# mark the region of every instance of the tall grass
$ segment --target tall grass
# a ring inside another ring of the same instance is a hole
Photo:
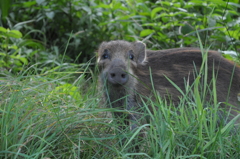
[[[216,100],[216,88],[213,77],[212,91],[213,101],[207,102],[202,97],[207,93],[198,88],[207,88],[206,81],[202,82],[200,77],[196,73],[196,82],[192,85],[186,84],[186,92],[182,98],[180,103],[177,107],[161,98],[156,91],[155,96],[156,100],[143,101],[143,112],[129,112],[132,113],[140,113],[142,119],[149,119],[144,123],[139,122],[137,131],[130,131],[130,127],[123,130],[119,130],[116,120],[110,114],[120,110],[99,106],[102,92],[98,92],[96,76],[87,65],[78,65],[68,66],[62,65],[57,69],[38,75],[27,75],[24,73],[17,77],[5,74],[0,80],[0,133],[1,138],[0,147],[0,158],[65,158],[132,158],[229,158],[238,158],[240,155],[240,135],[239,131],[235,131],[234,123],[225,124],[219,124],[218,112],[219,104]],[[135,152],[134,148],[136,145],[140,145],[140,150]],[[140,133],[144,140],[135,140]],[[124,137],[127,142],[121,143]],[[207,70],[203,67],[202,71]]]
[[[46,157],[55,158],[80,158],[84,148],[86,151],[88,147],[82,148],[82,145],[89,145],[84,142],[84,136],[90,137],[95,135],[92,131],[101,125],[96,124],[102,119],[98,119],[95,115],[101,111],[96,108],[97,102],[97,98],[92,95],[96,92],[95,84],[89,85],[87,80],[91,80],[91,75],[88,69],[83,67],[78,70],[75,66],[70,68],[68,66],[67,70],[59,72],[55,71],[43,75],[25,76],[14,77],[11,75],[6,75],[0,79],[1,84],[0,89],[1,96],[0,97],[0,131],[1,135],[0,150],[0,158],[42,158]],[[88,78],[84,76],[89,76]]]

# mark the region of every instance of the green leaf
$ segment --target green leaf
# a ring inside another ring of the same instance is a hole
[[[238,40],[240,40],[240,29],[232,31],[228,30],[226,33],[227,36],[228,34],[233,38],[234,38]]]
[[[6,30],[5,28],[0,26],[0,32],[6,33],[7,32],[7,28]]]
[[[8,32],[7,36],[10,37],[17,38],[21,38],[22,37],[22,33],[20,31],[16,30],[10,30],[12,31]]]
[[[20,48],[21,47],[26,46],[34,48],[37,48],[44,49],[44,46],[40,43],[34,41],[32,40],[26,39],[24,40],[23,40],[18,44]]]
[[[28,2],[25,2],[24,1],[23,6],[27,8],[31,7],[36,4],[36,1],[32,1]]]
[[[234,59],[231,55],[227,54],[223,54],[223,57],[231,61],[234,61]]]
[[[166,10],[167,9],[160,7],[156,7],[158,8],[154,8],[151,12],[151,19],[155,19],[154,18],[156,15],[156,13],[162,11],[162,10]]]
[[[47,12],[46,15],[49,19],[53,19],[55,15],[55,14],[52,10],[51,12]]]
[[[181,28],[181,32],[184,36],[185,35],[193,31],[194,31],[195,28],[189,24],[187,23],[185,23],[184,26],[181,27],[180,30]]]
[[[18,46],[14,45],[8,45],[8,48],[11,49],[17,50],[18,48]]]
[[[39,5],[44,2],[46,1],[44,0],[36,0],[36,1],[38,4]]]
[[[0,52],[0,56],[6,56],[7,54],[3,52]]]
[[[28,60],[24,57],[19,57],[18,59],[23,63],[26,65],[27,63],[28,65]]]
[[[167,1],[161,1],[161,4],[168,7],[172,5],[172,3]]]
[[[24,63],[25,65],[28,64],[28,60],[25,57],[22,57],[23,56],[17,55],[18,56],[10,55],[10,58],[11,58],[16,60],[14,60],[14,64],[17,64],[18,66],[22,66],[22,63]],[[20,62],[20,61],[22,61]],[[21,62],[23,62],[21,63]]]
[[[237,3],[237,0],[236,1],[236,3],[229,2],[228,4],[236,7],[240,8],[240,4]]]
[[[54,96],[58,95],[56,96],[61,97],[65,95],[70,95],[73,99],[77,100],[81,99],[81,95],[78,91],[78,87],[75,86],[71,84],[67,83],[65,84],[64,84],[55,88],[51,93],[49,97],[49,99],[54,98]]]
[[[110,7],[110,5],[105,4],[101,3],[100,5],[96,6],[96,8],[102,8],[109,9]]]
[[[155,32],[154,30],[148,29],[144,29],[146,30],[142,30],[140,34],[141,37],[147,36]]]

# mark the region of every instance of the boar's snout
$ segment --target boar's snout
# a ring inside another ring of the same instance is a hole
[[[125,85],[123,84],[127,83],[128,79],[128,74],[120,67],[114,67],[116,68],[112,68],[108,73],[108,81],[114,85]]]

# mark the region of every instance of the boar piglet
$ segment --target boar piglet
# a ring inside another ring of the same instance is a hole
[[[184,93],[186,82],[191,86],[195,80],[196,72],[199,72],[203,62],[203,55],[200,49],[194,48],[179,48],[153,51],[149,50],[146,50],[145,44],[141,42],[130,42],[119,40],[116,41],[103,42],[98,49],[97,63],[99,70],[99,86],[103,92],[104,99],[109,106],[125,110],[137,110],[141,107],[142,97],[149,97],[153,99],[153,88],[157,91],[162,98],[170,99],[177,106],[180,100],[181,94],[170,81],[174,82]],[[208,51],[207,58],[207,79],[210,86],[212,82],[212,75],[214,74],[216,79],[217,97],[218,102],[226,102],[230,104],[222,104],[221,107],[231,112],[230,119],[239,114],[239,108],[238,93],[240,93],[240,68],[233,63],[225,59],[217,51]],[[137,120],[137,115],[129,113],[126,118],[133,122]],[[118,117],[123,117],[123,113],[114,113]],[[132,124],[130,129],[135,129],[137,124]],[[208,100],[211,95],[207,93],[206,100]],[[126,124],[130,124],[127,121]]]

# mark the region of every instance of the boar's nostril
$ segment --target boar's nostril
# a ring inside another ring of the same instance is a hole
[[[126,83],[128,80],[128,75],[122,68],[119,67],[111,69],[108,73],[108,81],[113,84],[115,85],[118,84],[122,85]]]
[[[115,73],[112,73],[110,74],[113,79],[115,77]]]

